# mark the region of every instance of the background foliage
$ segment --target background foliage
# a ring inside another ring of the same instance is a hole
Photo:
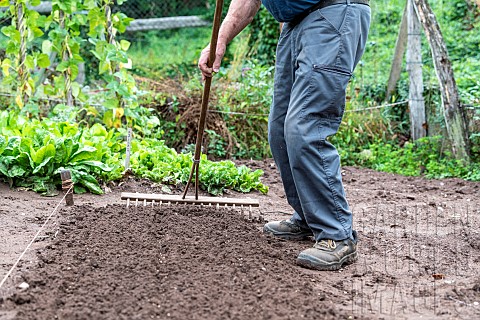
[[[54,11],[51,15],[41,16],[25,7],[26,34],[18,30],[15,5],[35,4],[38,0],[1,2],[10,9],[3,14],[4,22],[0,43],[4,50],[0,55],[2,97],[0,127],[0,177],[14,186],[20,186],[48,194],[55,193],[60,183],[58,173],[63,167],[72,170],[77,192],[89,191],[99,193],[107,183],[123,178],[126,128],[131,127],[134,131],[131,166],[135,175],[163,183],[177,185],[185,182],[191,165],[192,135],[196,128],[196,113],[201,99],[202,85],[196,65],[199,54],[210,39],[210,28],[186,29],[120,35],[131,20],[116,6],[112,16],[113,28],[109,28],[107,7],[112,5],[112,1],[53,1]],[[399,24],[405,0],[372,2],[372,26],[366,52],[348,87],[347,109],[340,132],[329,139],[338,147],[344,165],[359,165],[390,172],[439,178],[452,177],[480,180],[479,160],[480,156],[480,72],[478,68],[480,57],[479,11],[467,0],[431,1],[446,39],[469,124],[472,147],[472,165],[466,169],[451,157],[446,139],[437,81],[427,43],[423,46],[425,95],[428,112],[430,137],[414,142],[410,141],[408,104],[384,106],[386,84]],[[267,124],[272,92],[275,52],[275,45],[281,28],[265,10],[261,9],[251,25],[230,45],[223,65],[214,82],[201,176],[202,187],[215,195],[228,188],[247,192],[254,189],[266,192],[267,188],[261,182],[261,172],[235,166],[231,161],[211,162],[207,159],[242,158],[262,159],[270,156],[267,138]],[[200,14],[207,19],[212,20],[214,0],[195,4],[181,0],[155,7],[156,2],[138,1],[134,3],[155,15],[165,15],[157,10],[180,11],[180,6],[185,6],[190,14]],[[401,102],[408,98],[408,77],[405,70],[395,92],[389,102]],[[85,83],[76,79],[82,65],[88,70]],[[21,62],[21,47],[26,49],[25,63]],[[73,105],[66,102],[69,91],[73,96]],[[63,25],[60,11],[67,15],[67,23]],[[74,14],[87,9],[88,15]]]
[[[431,135],[432,144],[419,142],[420,147],[411,148],[409,152],[417,157],[405,157],[411,162],[409,170],[404,164],[396,165],[385,164],[392,155],[398,156],[405,146],[417,145],[409,142],[410,138],[409,110],[407,105],[403,104],[368,110],[385,103],[386,85],[396,39],[405,1],[395,0],[372,2],[372,26],[366,52],[354,75],[348,90],[347,111],[340,132],[330,139],[338,146],[345,165],[361,165],[383,170],[411,174],[423,174],[431,177],[458,176],[474,179],[479,176],[455,169],[457,163],[450,158],[448,141],[442,137],[446,136],[437,81],[427,41],[423,43],[425,95]],[[266,124],[270,101],[273,73],[274,49],[280,26],[262,9],[246,32],[242,33],[232,46],[233,58],[226,60],[217,80],[215,98],[211,108],[227,113],[224,117],[236,144],[226,156],[261,158],[269,155],[266,133]],[[480,73],[476,66],[479,62],[479,10],[465,0],[448,1],[431,1],[449,48],[462,101],[466,107],[470,126],[473,161],[479,162],[478,143],[479,85]],[[387,102],[398,102],[408,100],[408,77],[404,65],[401,79],[392,98]],[[228,145],[227,139],[216,136],[216,147],[209,149],[212,156],[224,156]],[[444,164],[436,166],[425,164],[428,160],[422,146],[436,144],[436,149],[428,148],[436,156],[429,158]],[[196,77],[188,75],[186,80],[191,88],[195,87],[192,83],[198,83],[198,72]],[[186,74],[175,73],[175,78],[181,80]],[[205,43],[200,43],[194,48],[201,49]],[[204,34],[210,34],[207,27]]]
[[[112,13],[110,9],[113,4],[112,0],[92,1],[52,1],[52,14],[42,17],[30,7],[40,4],[37,0],[19,0],[14,2],[2,1],[0,5],[8,8],[5,15],[11,22],[2,28],[5,51],[1,61],[2,73],[1,84],[5,99],[0,118],[0,178],[9,182],[11,186],[19,186],[49,195],[56,193],[56,188],[60,185],[59,170],[70,169],[75,184],[75,191],[101,193],[105,183],[122,178],[124,173],[123,160],[126,149],[124,140],[127,126],[133,129],[140,142],[132,141],[131,171],[137,176],[168,184],[180,184],[186,182],[192,162],[190,153],[180,154],[166,146],[162,140],[161,120],[148,109],[138,105],[138,97],[147,94],[138,90],[135,79],[129,70],[131,62],[126,52],[130,47],[130,42],[123,39],[115,39],[116,34],[124,32],[131,19],[121,12]],[[261,183],[261,170],[253,171],[243,166],[238,167],[230,161],[212,162],[204,158],[202,171],[200,175],[200,187],[213,194],[220,194],[227,188],[245,192],[252,190],[267,192],[268,188]],[[80,65],[88,59],[88,66],[94,66],[97,70],[96,76],[87,83],[95,89],[73,81],[78,77]],[[115,1],[119,6],[124,1]],[[70,94],[73,101],[67,101]]]

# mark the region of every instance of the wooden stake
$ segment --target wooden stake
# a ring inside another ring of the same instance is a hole
[[[405,54],[407,43],[408,29],[407,10],[408,6],[406,6],[403,14],[399,32],[398,35],[395,48],[395,51],[390,74],[387,87],[386,101],[389,102],[392,94],[394,92],[401,75],[403,58]]]
[[[469,153],[468,136],[465,118],[461,107],[458,89],[454,76],[452,65],[448,55],[447,47],[434,13],[426,0],[413,0],[416,11],[421,22],[430,45],[435,68],[439,82],[446,127],[451,142],[454,155],[466,164],[470,163]]]
[[[62,190],[67,193],[66,194],[65,198],[67,207],[68,206],[70,206],[74,205],[73,192],[73,182],[71,179],[71,174],[69,170],[62,170],[61,172],[62,186]]]
[[[414,7],[413,0],[408,0],[407,6],[408,24],[408,37],[407,60],[407,70],[409,74],[410,81],[409,92],[409,101],[412,139],[415,140],[426,136],[426,123],[425,104],[423,94],[424,90],[422,66],[421,39],[421,25]]]

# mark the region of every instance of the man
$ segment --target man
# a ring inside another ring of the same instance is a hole
[[[264,5],[279,22],[285,22],[279,40],[277,48],[273,101],[269,118],[269,141],[273,157],[280,172],[288,201],[295,211],[289,220],[269,222],[264,227],[264,233],[287,239],[301,239],[314,236],[316,242],[314,246],[301,252],[296,260],[298,265],[319,270],[337,270],[346,264],[353,263],[357,257],[357,235],[352,226],[352,214],[346,199],[341,177],[339,153],[327,138],[337,132],[344,112],[346,89],[353,71],[364,51],[370,23],[370,10],[367,0],[262,0]],[[216,59],[211,69],[207,67],[209,46],[202,51],[199,66],[204,78],[218,71],[228,43],[250,23],[261,5],[261,0],[232,0],[229,10],[220,30]]]

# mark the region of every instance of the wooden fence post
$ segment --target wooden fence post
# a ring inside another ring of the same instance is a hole
[[[445,121],[447,130],[452,146],[453,152],[456,158],[462,160],[466,163],[469,163],[468,132],[463,112],[461,108],[458,90],[454,76],[451,61],[449,60],[447,48],[441,32],[440,27],[430,6],[426,0],[413,0],[417,14],[423,26],[423,28],[429,42],[433,58],[434,65],[439,82]]]
[[[397,84],[400,78],[402,69],[402,64],[406,49],[407,45],[408,29],[407,11],[408,5],[406,5],[404,11],[396,43],[394,56],[393,60],[390,74],[387,87],[386,102],[389,102],[392,94],[395,90]]]
[[[407,70],[409,74],[410,85],[409,86],[409,102],[411,126],[411,134],[413,141],[426,136],[426,122],[425,103],[423,95],[424,89],[422,64],[421,42],[422,38],[420,22],[414,7],[413,0],[408,0],[407,5],[408,35],[407,58]]]

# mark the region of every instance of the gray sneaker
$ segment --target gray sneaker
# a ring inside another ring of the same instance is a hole
[[[302,240],[311,237],[313,237],[313,233],[310,229],[306,229],[299,226],[294,222],[290,219],[286,220],[280,221],[275,221],[269,222],[264,225],[264,233],[272,235],[283,239],[292,240]]]
[[[317,241],[313,248],[306,249],[300,253],[297,259],[297,264],[310,269],[321,270],[338,270],[343,266],[355,262],[357,259],[356,243],[349,239],[337,241],[326,239],[324,240]]]

